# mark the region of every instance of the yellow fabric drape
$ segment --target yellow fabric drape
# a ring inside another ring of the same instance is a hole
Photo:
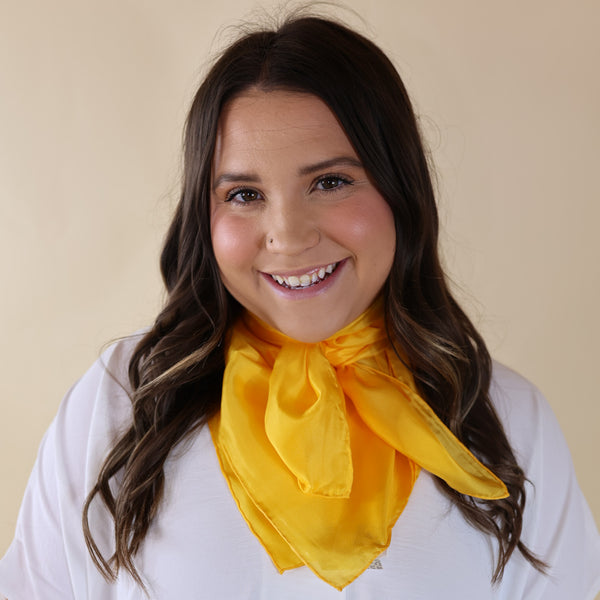
[[[497,499],[509,495],[504,484],[460,443],[416,392],[411,373],[388,345],[380,308],[378,303],[331,338],[313,345],[294,341],[246,313],[233,328],[228,348],[220,412],[208,422],[223,472],[242,514],[280,571],[305,565],[330,584],[340,590],[361,574],[389,544],[392,527],[404,508],[421,467],[443,479],[457,491],[482,499]]]

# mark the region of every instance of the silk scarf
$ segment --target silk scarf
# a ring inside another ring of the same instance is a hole
[[[270,555],[280,572],[305,565],[329,584],[340,590],[361,574],[390,543],[392,529],[407,502],[421,467],[433,473],[459,492],[485,500],[508,497],[507,487],[452,434],[416,391],[411,373],[389,344],[382,319],[380,302],[330,338],[317,344],[300,343],[284,335],[246,312],[233,327],[227,350],[220,412],[210,419],[209,426],[222,470],[244,519]]]

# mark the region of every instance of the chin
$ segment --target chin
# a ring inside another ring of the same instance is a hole
[[[304,343],[318,343],[332,336],[338,331],[344,327],[346,323],[337,323],[332,321],[332,319],[325,319],[323,323],[317,323],[311,322],[308,327],[305,319],[291,324],[288,320],[284,327],[281,322],[277,323],[273,322],[268,323],[276,329],[285,335],[297,341]]]

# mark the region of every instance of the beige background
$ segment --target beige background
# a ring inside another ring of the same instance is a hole
[[[41,438],[66,390],[97,356],[104,342],[148,324],[163,299],[156,265],[160,242],[178,191],[180,132],[187,107],[210,50],[219,47],[218,28],[248,14],[255,1],[79,0],[0,0],[0,271],[2,275],[0,382],[0,555],[9,546],[22,494]],[[590,0],[506,0],[502,3],[476,0],[348,0],[370,25],[361,27],[392,56],[411,91],[438,166],[444,257],[469,311],[486,336],[493,354],[537,383],[554,407],[572,451],[578,477],[596,517],[600,522],[598,363],[600,268],[598,165],[600,154],[599,4]]]

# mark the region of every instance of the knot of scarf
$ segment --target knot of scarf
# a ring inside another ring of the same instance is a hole
[[[405,506],[421,467],[430,471],[459,492],[486,500],[507,497],[507,487],[452,434],[416,391],[410,372],[388,343],[379,304],[375,305],[332,337],[318,344],[306,344],[290,339],[247,313],[233,327],[228,347],[220,413],[211,418],[209,425],[221,467],[243,516],[280,571],[305,565],[339,590],[356,578],[389,545],[392,527]]]

